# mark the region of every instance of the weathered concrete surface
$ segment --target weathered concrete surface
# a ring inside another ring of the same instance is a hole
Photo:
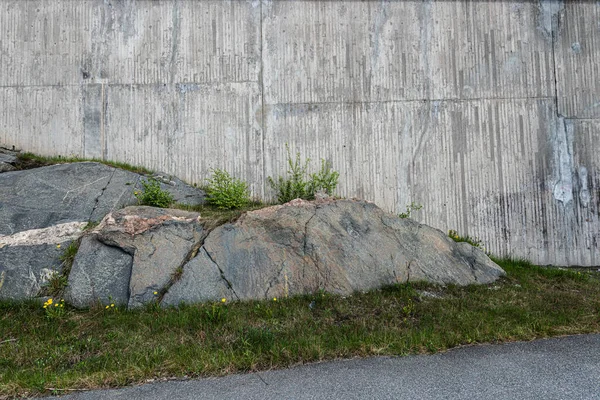
[[[121,304],[125,303],[131,309],[158,299],[159,292],[165,289],[179,269],[194,255],[204,237],[203,226],[198,222],[199,214],[178,210],[143,207],[128,207],[108,214],[96,228],[83,240],[82,247],[76,256],[66,295],[73,305],[80,307],[90,306],[99,301],[106,302],[111,295]],[[99,257],[105,257],[102,262],[94,264],[94,260]]]
[[[597,265],[600,261],[600,183],[597,152],[583,150],[600,148],[600,75],[600,32],[597,28],[600,4],[592,1],[370,1],[184,0],[120,2],[52,0],[0,1],[0,105],[0,144],[44,154],[84,155],[144,165],[199,184],[218,166],[249,182],[253,193],[260,197],[271,195],[264,178],[286,172],[285,142],[311,159],[327,158],[341,174],[339,195],[365,198],[398,213],[413,201],[425,207],[413,216],[436,227],[479,237],[496,255],[526,257],[537,263]]]

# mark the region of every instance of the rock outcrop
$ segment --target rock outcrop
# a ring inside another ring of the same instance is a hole
[[[16,170],[15,164],[17,160],[17,153],[4,148],[0,147],[0,173],[12,171]]]
[[[93,162],[69,163],[27,170],[0,173],[0,299],[20,299],[34,297],[54,271],[60,272],[62,268],[60,256],[66,247],[81,236],[84,227],[90,222],[98,222],[109,212],[139,203],[133,192],[141,189],[141,181],[148,178],[142,175]],[[183,203],[198,204],[204,201],[204,191],[191,187],[176,179],[161,178],[161,187],[171,192],[175,199]]]
[[[372,203],[350,200],[329,200],[313,202],[296,200],[289,203],[244,214],[237,222],[221,226],[209,234],[195,260],[185,266],[181,280],[172,286],[163,300],[165,304],[176,305],[179,301],[190,302],[218,297],[206,290],[204,284],[191,283],[203,276],[214,282],[219,274],[222,279],[220,293],[228,287],[237,299],[260,299],[286,296],[323,290],[344,295],[376,288],[390,284],[411,281],[426,281],[439,284],[454,284],[461,285],[490,283],[504,274],[503,270],[489,259],[483,251],[466,243],[456,243],[440,231],[408,219],[402,219],[384,212]]]
[[[409,219],[402,219],[384,212],[370,202],[321,198],[311,202],[299,200],[243,214],[237,221],[214,228],[197,213],[137,206],[134,191],[141,190],[143,176],[97,163],[74,163],[0,174],[0,299],[22,299],[35,297],[54,272],[62,272],[61,253],[76,239],[80,245],[68,277],[65,299],[77,308],[113,302],[133,309],[154,301],[166,306],[222,299],[260,299],[289,296],[323,290],[343,295],[408,281],[427,281],[439,284],[484,284],[492,282],[505,273],[479,249],[464,243],[455,243],[442,232]],[[154,176],[180,202],[203,203],[205,193],[163,173]],[[101,221],[94,229],[84,230],[88,222]]]
[[[134,308],[157,299],[175,277],[186,262],[194,256],[205,235],[203,227],[199,222],[199,214],[177,210],[169,210],[150,207],[128,207],[107,215],[98,227],[85,236],[73,264],[66,293],[67,300],[72,304],[79,307],[91,305],[97,302],[106,302],[110,300]]]
[[[327,200],[311,202],[296,200],[286,204],[246,213],[235,223],[226,224],[207,232],[197,214],[178,211],[135,207],[109,214],[97,228],[84,238],[69,279],[68,299],[73,305],[82,306],[105,301],[110,297],[133,308],[151,301],[159,301],[165,306],[216,300],[222,298],[246,300],[289,296],[322,290],[344,295],[408,281],[427,281],[440,284],[483,284],[492,282],[505,273],[480,250],[465,243],[455,243],[442,232],[408,219],[402,219],[386,213],[371,203],[351,200]],[[120,278],[127,275],[131,274],[126,284]],[[106,262],[112,254],[116,262]],[[104,262],[110,266],[102,272]],[[104,261],[95,262],[101,256]],[[121,266],[118,273],[115,265]]]

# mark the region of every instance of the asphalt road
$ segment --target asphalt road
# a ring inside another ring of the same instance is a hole
[[[76,393],[60,399],[121,399],[128,400],[167,399],[171,400],[188,399],[414,399],[569,399],[600,399],[600,335],[577,336],[502,345],[487,345],[466,347],[435,355],[399,357],[381,357],[311,364],[290,369],[206,379],[162,382],[121,389]]]

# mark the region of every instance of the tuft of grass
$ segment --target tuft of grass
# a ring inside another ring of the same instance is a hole
[[[200,213],[200,218],[205,224],[205,229],[213,229],[218,226],[227,223],[234,223],[243,213],[260,209],[274,205],[272,204],[259,202],[257,201],[251,201],[239,209],[222,209],[208,204],[192,206],[189,205],[177,204],[172,205],[172,208],[178,209],[186,211],[191,211]]]
[[[80,241],[77,240],[70,243],[65,249],[59,258],[61,262],[60,272],[57,271],[51,276],[46,285],[41,288],[40,295],[43,296],[58,297],[62,295],[68,283],[68,278],[76,255],[80,245]]]
[[[72,157],[64,157],[60,156],[50,157],[41,156],[28,152],[26,153],[18,153],[15,167],[19,170],[23,170],[58,164],[81,162],[98,162],[113,167],[144,175],[150,175],[154,172],[142,166],[135,166],[127,163],[90,158]]]
[[[541,267],[519,260],[495,259],[507,271],[507,276],[490,285],[461,287],[453,286],[442,287],[421,282],[388,286],[379,290],[342,297],[323,292],[275,300],[236,302],[227,301],[164,309],[155,303],[139,310],[114,312],[104,306],[82,311],[68,308],[60,319],[48,319],[41,304],[33,302],[0,302],[0,340],[17,339],[0,344],[0,396],[31,396],[50,393],[49,389],[85,389],[130,385],[151,378],[187,375],[191,377],[223,375],[237,372],[256,371],[336,358],[381,355],[399,355],[435,352],[462,345],[532,339],[560,335],[600,332],[600,275],[593,273]],[[438,295],[434,297],[422,295],[424,291]]]
[[[479,248],[485,251],[485,248],[481,240],[477,238],[469,236],[464,236],[460,235],[457,231],[453,230],[449,230],[448,235],[450,238],[456,242],[460,243],[461,242],[465,242],[470,244],[475,247]]]

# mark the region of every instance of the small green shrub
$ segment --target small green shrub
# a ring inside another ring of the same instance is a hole
[[[295,160],[291,157],[288,145],[286,143],[286,148],[288,155],[288,164],[287,179],[281,176],[276,180],[269,176],[267,179],[270,185],[276,193],[278,203],[285,203],[297,198],[308,199],[308,185],[309,183],[306,178],[309,159],[308,159],[302,164],[300,158],[300,153],[296,153]]]
[[[169,207],[174,201],[172,194],[165,190],[161,189],[159,182],[155,178],[150,178],[146,181],[140,181],[143,188],[143,192],[135,191],[134,195],[138,198],[139,204],[144,205],[163,208]]]
[[[313,199],[316,192],[322,191],[326,193],[331,196],[334,192],[338,184],[339,172],[332,170],[332,167],[330,163],[323,159],[321,161],[321,168],[319,172],[310,175],[310,180],[308,184],[308,191]]]
[[[423,208],[423,206],[414,202],[410,202],[412,203],[406,207],[406,212],[402,213],[399,214],[399,218],[405,219],[406,218],[410,218],[413,211],[417,211]]]
[[[221,209],[232,209],[241,208],[247,205],[250,201],[250,195],[247,183],[237,178],[233,178],[227,171],[219,169],[214,169],[212,178],[208,179],[208,184],[206,188],[207,198],[207,203]]]
[[[268,182],[276,194],[278,203],[282,204],[298,198],[309,200],[313,200],[317,191],[323,191],[332,196],[338,184],[339,173],[333,170],[330,163],[322,159],[320,171],[309,175],[307,171],[310,158],[301,163],[300,153],[296,153],[294,160],[291,156],[289,147],[286,143],[286,148],[288,156],[288,166],[287,177],[280,176],[276,179],[268,177]]]

